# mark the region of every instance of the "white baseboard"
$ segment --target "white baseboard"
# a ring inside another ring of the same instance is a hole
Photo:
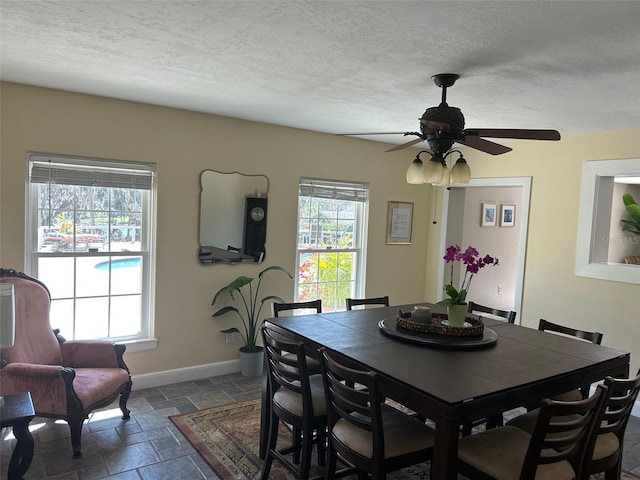
[[[151,373],[147,374],[132,375],[133,384],[132,389],[137,390],[156,387],[170,384],[196,380],[205,378],[219,376],[239,372],[240,368],[239,360],[232,360],[222,362],[188,367]]]
[[[133,385],[133,390],[137,390],[156,387],[170,384],[196,380],[204,378],[224,375],[232,373],[236,373],[240,371],[239,359],[202,365],[145,374],[136,375],[132,375]],[[636,417],[640,417],[640,401],[636,401],[631,414]],[[592,394],[596,391],[592,386],[591,392]]]

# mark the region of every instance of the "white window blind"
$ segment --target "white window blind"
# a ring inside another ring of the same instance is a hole
[[[49,183],[65,185],[75,185],[118,188],[130,188],[142,190],[151,190],[153,183],[153,174],[156,166],[145,164],[112,162],[102,162],[93,160],[90,164],[83,160],[66,157],[44,156],[31,155],[31,164],[30,179],[32,183]]]
[[[325,180],[302,178],[299,184],[299,196],[312,197],[360,202],[366,202],[368,198],[368,184],[358,183],[336,182]]]

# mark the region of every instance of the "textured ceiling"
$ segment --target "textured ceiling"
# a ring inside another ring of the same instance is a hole
[[[640,127],[640,2],[614,1],[475,1],[471,2],[399,1],[224,1],[100,0],[84,1],[0,0],[1,55],[0,76],[4,80],[193,110],[330,133],[406,131],[418,129],[418,120],[426,108],[439,104],[441,92],[429,77],[446,71],[462,75],[448,93],[448,104],[462,108],[469,128],[553,128],[564,134]],[[400,134],[366,138],[396,143],[407,141]]]

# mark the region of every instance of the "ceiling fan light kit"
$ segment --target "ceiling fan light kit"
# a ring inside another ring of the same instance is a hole
[[[409,167],[406,174],[407,183],[412,184],[424,184],[424,165],[418,154]]]
[[[469,166],[462,154],[451,169],[450,175],[450,179],[451,183],[461,184],[465,184],[470,182],[471,176],[471,171]]]
[[[445,167],[443,167],[443,157],[437,154],[434,154],[425,166],[424,173],[424,183],[432,184],[438,184],[442,181],[444,173]],[[427,152],[424,151],[420,153]]]
[[[385,133],[409,135],[419,137],[405,143],[389,148],[387,152],[397,151],[424,141],[428,143],[432,156],[431,160],[424,165],[424,182],[418,182],[418,167],[413,165],[419,160],[420,152],[407,171],[407,181],[412,184],[427,183],[434,185],[440,185],[443,181],[444,171],[447,170],[446,161],[447,156],[457,150],[452,150],[453,144],[458,143],[492,155],[498,155],[510,152],[512,148],[487,140],[481,137],[556,141],[561,139],[560,134],[555,130],[529,129],[465,129],[465,119],[460,108],[449,106],[446,101],[447,88],[452,86],[460,78],[459,74],[443,73],[431,77],[435,84],[442,89],[442,96],[441,103],[436,107],[427,108],[424,113],[419,119],[420,132],[385,132]],[[460,152],[460,157],[450,172],[450,182],[455,183],[469,183],[471,175],[470,168]]]

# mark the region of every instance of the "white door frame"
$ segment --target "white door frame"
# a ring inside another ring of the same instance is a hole
[[[516,323],[520,323],[522,316],[522,299],[528,232],[528,225],[532,177],[514,177],[510,178],[474,178],[467,184],[453,184],[448,188],[443,189],[443,194],[441,214],[440,247],[440,258],[444,255],[447,246],[446,241],[449,200],[449,188],[484,187],[523,187],[522,203],[519,216],[520,236],[518,240],[518,258],[516,268],[516,279],[514,299],[514,310],[518,312]],[[444,297],[443,290],[445,283],[445,273],[444,262],[438,262],[438,281],[439,301]]]

